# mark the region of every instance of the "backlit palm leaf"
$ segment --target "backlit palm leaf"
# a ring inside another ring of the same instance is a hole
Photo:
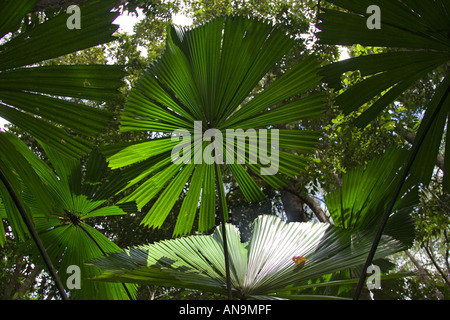
[[[253,233],[248,243],[241,243],[238,229],[230,224],[226,225],[230,262],[231,278],[234,297],[245,298],[287,298],[300,299],[301,295],[277,294],[287,290],[294,290],[295,286],[329,273],[360,265],[364,262],[372,243],[369,231],[348,230],[323,223],[286,223],[277,217],[265,215],[254,220]],[[94,261],[93,265],[101,269],[104,273],[96,279],[102,281],[116,281],[188,288],[226,294],[225,269],[221,228],[217,227],[212,235],[184,237],[131,248]],[[388,236],[384,236],[377,252],[378,258],[398,251],[405,247],[399,242]],[[300,266],[292,259],[300,256],[306,259],[304,265]],[[319,296],[305,296],[304,298],[334,298]]]
[[[157,138],[123,147],[120,151],[108,157],[109,165],[113,168],[128,167],[123,171],[130,173],[130,186],[140,182],[139,187],[123,201],[135,200],[140,209],[159,194],[158,199],[143,220],[143,224],[157,228],[163,223],[185,186],[190,186],[184,199],[174,233],[183,234],[190,232],[200,200],[199,230],[209,230],[214,224],[216,194],[224,192],[222,183],[218,184],[222,190],[216,190],[215,178],[222,182],[222,166],[217,166],[217,177],[215,163],[195,162],[195,157],[211,146],[210,142],[195,140],[195,121],[201,121],[199,127],[203,133],[210,128],[219,129],[223,136],[223,151],[218,147],[217,154],[223,154],[223,159],[246,198],[252,202],[265,198],[257,182],[258,178],[277,188],[288,182],[287,177],[297,176],[305,166],[305,161],[298,153],[311,151],[318,140],[320,133],[303,130],[279,130],[279,174],[267,175],[261,172],[268,165],[249,161],[252,156],[267,160],[272,150],[266,156],[258,154],[258,150],[240,146],[235,140],[233,150],[225,147],[227,129],[270,129],[277,125],[317,116],[321,113],[324,103],[323,94],[314,94],[302,99],[294,99],[316,87],[320,80],[316,73],[317,63],[311,57],[303,60],[268,87],[253,96],[252,92],[266,74],[292,47],[294,42],[283,30],[268,23],[241,17],[220,17],[191,30],[169,28],[165,52],[141,77],[131,92],[121,117],[121,132],[141,130],[166,134]],[[180,143],[190,147],[179,163],[172,163],[171,152]],[[180,129],[191,136],[182,136],[182,142],[173,139],[168,134]],[[267,143],[270,149],[273,130],[268,130]],[[226,155],[231,155],[235,161],[230,163],[225,160]],[[241,163],[236,162],[239,154]],[[289,150],[297,150],[293,155]]]
[[[342,176],[342,187],[335,190],[325,196],[325,202],[334,225],[347,229],[374,230],[379,226],[394,191],[399,182],[401,169],[404,164],[404,159],[408,154],[406,150],[389,149],[381,158],[372,160],[366,166],[355,168]],[[415,182],[411,176],[403,187],[401,194],[395,205],[393,214],[387,224],[385,233],[410,247],[415,238],[415,227],[414,222],[410,214],[419,201],[418,192]]]

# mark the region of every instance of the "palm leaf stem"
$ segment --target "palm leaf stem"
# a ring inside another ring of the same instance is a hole
[[[227,294],[230,301],[232,298],[232,291],[231,282],[230,269],[229,256],[227,240],[225,219],[223,210],[222,201],[222,195],[220,189],[219,181],[218,176],[219,172],[218,171],[218,164],[216,161],[215,168],[215,172],[216,188],[218,192],[219,204],[218,208],[222,226],[222,236],[225,264],[226,276]]]
[[[411,154],[405,167],[400,181],[386,210],[382,220],[367,258],[357,286],[354,293],[353,299],[358,301],[366,278],[366,273],[365,271],[371,264],[385,227],[395,204],[412,167],[416,157],[426,137],[441,109],[448,96],[450,89],[448,86],[438,105],[434,111],[424,129],[423,134],[418,137],[417,143],[414,144]]]
[[[30,234],[39,250],[40,253],[50,273],[61,296],[64,301],[68,299],[63,286],[60,279],[57,274],[56,270],[37,233],[32,223],[25,210],[12,187],[1,169],[0,170],[0,179],[8,191],[16,206]]]
[[[92,240],[97,247],[102,253],[106,258],[107,256],[107,254],[106,253],[100,245],[90,233],[80,224],[79,226],[83,232],[85,232],[88,237]],[[133,298],[128,289],[125,283],[122,283],[122,285],[130,300],[133,300]]]

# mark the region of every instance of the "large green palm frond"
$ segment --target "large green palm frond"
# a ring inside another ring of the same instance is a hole
[[[362,264],[372,243],[366,231],[348,230],[324,223],[286,223],[276,216],[265,215],[257,217],[253,225],[253,232],[248,242],[241,243],[239,230],[231,224],[226,225],[230,259],[231,279],[234,297],[243,298],[291,298],[295,299],[306,298],[337,298],[339,297],[305,296],[298,295],[297,289],[311,279],[319,278],[320,276]],[[226,295],[225,269],[221,228],[217,227],[212,235],[188,236],[130,248],[92,262],[104,272],[96,279],[102,281],[118,281],[197,289]],[[384,236],[376,257],[382,257],[400,250],[404,247],[400,242],[388,236]],[[289,290],[295,294],[281,293]]]
[[[101,102],[115,99],[124,74],[120,66],[106,65],[73,65],[41,66],[37,65],[43,61],[114,40],[113,34],[118,26],[111,23],[119,13],[110,11],[116,1],[91,0],[80,5],[81,29],[68,29],[67,24],[70,15],[64,10],[59,14],[31,28],[21,28],[22,21],[39,0],[25,1],[16,1],[0,0],[0,116],[32,135],[39,141],[48,145],[69,156],[77,158],[90,150],[92,144],[81,136],[91,136],[99,133],[111,119],[110,113],[83,103],[72,102],[67,98],[73,98]],[[78,135],[69,134],[67,130]]]
[[[322,30],[317,34],[321,42],[329,44],[374,46],[389,48],[388,52],[384,53],[367,55],[341,61],[324,67],[321,73],[326,81],[334,88],[341,89],[341,75],[348,71],[359,70],[364,80],[348,88],[336,98],[336,102],[347,115],[367,103],[369,106],[355,122],[360,126],[366,125],[386,107],[416,82],[429,73],[441,69],[445,70],[432,100],[429,104],[415,140],[415,148],[420,147],[412,171],[421,182],[427,183],[430,179],[445,127],[448,123],[450,82],[448,75],[448,64],[450,60],[450,14],[447,0],[420,1],[412,0],[365,0],[361,1],[341,0],[328,1],[345,10],[326,10],[320,16],[321,22],[318,27]],[[373,12],[367,12],[370,5],[377,5],[381,12],[381,29],[368,29],[366,22]],[[447,173],[444,179],[445,188],[450,190],[450,180]],[[448,171],[450,161],[445,161],[444,172]],[[450,154],[450,147],[447,142],[445,154]]]
[[[27,206],[31,212],[35,228],[50,258],[59,271],[59,275],[64,285],[71,274],[67,271],[69,266],[74,265],[80,268],[81,282],[81,289],[68,290],[72,299],[123,299],[134,298],[136,287],[122,284],[109,285],[94,283],[88,279],[99,274],[98,270],[84,263],[119,250],[121,249],[94,227],[88,224],[89,219],[97,217],[126,214],[128,212],[137,212],[136,204],[128,203],[120,205],[107,205],[106,201],[127,183],[118,173],[108,173],[106,160],[97,149],[92,150],[87,161],[85,168],[81,168],[80,161],[66,157],[48,146],[44,146],[45,151],[52,165],[52,168],[39,158],[19,139],[11,134],[5,134],[8,140],[30,165],[42,182],[41,186],[52,198],[52,207],[46,211],[26,184],[23,188],[23,204]]]
[[[367,165],[355,168],[342,176],[342,186],[327,194],[324,199],[333,224],[339,227],[347,229],[374,230],[379,226],[393,193],[399,182],[401,170],[404,165],[404,159],[408,154],[407,150],[397,149],[388,149],[384,155],[377,159],[370,161]],[[407,246],[411,246],[415,238],[415,226],[411,214],[419,202],[417,182],[410,176],[404,185],[400,196],[397,200],[391,217],[387,224],[385,233],[394,238],[401,241]]]
[[[268,174],[269,158],[275,151],[271,146],[271,139],[276,137],[274,129],[278,125],[294,122],[320,115],[324,105],[324,96],[320,93],[308,95],[321,81],[316,73],[318,66],[314,58],[306,58],[270,85],[256,93],[252,93],[266,74],[275,66],[292,47],[294,42],[281,28],[250,18],[226,16],[218,18],[190,30],[169,27],[165,51],[140,78],[131,92],[121,117],[121,132],[140,130],[161,133],[159,137],[125,146],[107,158],[112,168],[123,168],[129,174],[130,180],[128,187],[138,183],[138,187],[123,201],[135,200],[140,209],[159,194],[156,201],[143,220],[143,224],[154,227],[161,226],[186,185],[190,186],[184,199],[174,232],[181,235],[190,232],[200,201],[199,218],[199,230],[206,231],[214,225],[215,205],[215,194],[223,194],[222,171],[225,167],[202,161],[196,161],[197,157],[215,148],[216,156],[220,155],[246,198],[252,202],[265,198],[257,180],[264,181],[274,188],[279,188],[288,182],[287,177],[293,177],[299,174],[305,166],[305,158],[299,155],[311,151],[319,139],[320,133],[304,130],[279,129],[279,159],[276,174]],[[255,138],[267,141],[268,149],[266,155],[249,145],[244,146],[235,139],[226,147],[226,138],[228,129],[242,129],[241,137],[255,128]],[[218,129],[223,138],[223,148],[204,140],[202,134],[209,129]],[[186,151],[173,163],[172,151],[176,146]],[[268,129],[266,140],[258,128]],[[195,136],[196,129],[202,132],[200,136]],[[181,137],[172,134],[176,129]],[[216,178],[218,182],[220,190],[216,190]],[[227,157],[233,157],[233,161],[226,161]],[[226,210],[226,204],[221,204]]]

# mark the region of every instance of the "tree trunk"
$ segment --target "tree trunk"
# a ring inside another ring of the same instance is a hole
[[[309,221],[303,208],[303,202],[299,196],[295,193],[286,188],[281,190],[281,198],[287,218],[287,222],[304,222]]]
[[[306,213],[303,205],[306,204],[311,210],[320,222],[326,223],[330,223],[328,217],[314,198],[303,192],[299,192],[297,186],[299,182],[294,180],[290,183],[281,190],[281,197],[287,218],[287,222],[303,222],[310,221]]]

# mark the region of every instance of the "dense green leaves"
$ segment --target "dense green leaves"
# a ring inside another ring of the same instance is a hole
[[[233,295],[240,298],[278,298],[276,293],[291,289],[294,298],[299,298],[293,287],[311,279],[350,267],[356,266],[362,263],[371,245],[370,233],[353,230],[348,230],[322,223],[286,223],[277,217],[268,215],[258,217],[254,222],[252,235],[248,243],[241,243],[239,230],[231,224],[226,225],[230,258]],[[102,281],[119,281],[191,288],[226,294],[225,279],[225,269],[221,228],[217,227],[212,235],[184,237],[131,248],[94,261],[93,265],[103,270],[103,274],[96,279]],[[402,244],[385,235],[376,256],[381,257],[402,249]],[[298,265],[294,262],[293,257],[303,257],[307,260],[304,265]],[[321,299],[321,296],[305,296],[310,299]],[[288,292],[279,298],[291,298]]]
[[[317,71],[318,64],[313,57],[305,59],[286,72],[275,82],[260,92],[252,92],[266,74],[292,47],[294,42],[284,30],[269,23],[248,18],[230,16],[218,18],[190,30],[169,27],[165,51],[140,78],[131,92],[124,110],[121,115],[121,132],[146,130],[161,133],[157,138],[133,144],[108,157],[109,165],[113,168],[125,167],[124,172],[132,170],[133,165],[141,166],[141,172],[132,178],[129,186],[141,183],[126,200],[135,200],[140,209],[162,191],[161,195],[143,220],[144,225],[156,227],[161,226],[184,187],[189,185],[188,195],[184,201],[174,233],[179,235],[190,231],[194,219],[197,201],[201,203],[199,229],[205,231],[213,226],[215,211],[216,179],[222,180],[221,167],[216,178],[214,166],[204,158],[197,161],[197,157],[215,152],[213,163],[227,165],[246,198],[251,201],[264,200],[264,194],[257,180],[262,179],[277,189],[288,181],[281,175],[293,177],[299,174],[305,166],[305,160],[298,154],[311,152],[320,137],[320,133],[303,130],[279,130],[279,146],[273,128],[277,125],[316,117],[323,111],[324,97],[321,93],[306,95],[320,83]],[[267,143],[267,154],[261,154],[262,146],[257,149],[250,145],[239,143],[237,139],[245,139],[245,135],[252,135],[253,139]],[[215,129],[218,140],[222,138],[223,143],[207,141],[205,135],[208,129]],[[180,159],[171,164],[174,147],[184,150]],[[275,173],[267,174],[267,164],[276,165]],[[280,147],[278,160],[271,160]],[[228,129],[236,129],[234,139]],[[230,136],[233,140],[226,147],[226,141]],[[172,133],[171,137],[161,135],[165,133]],[[269,129],[262,133],[257,128]],[[301,94],[306,98],[297,99]],[[295,155],[289,150],[297,150]]]

